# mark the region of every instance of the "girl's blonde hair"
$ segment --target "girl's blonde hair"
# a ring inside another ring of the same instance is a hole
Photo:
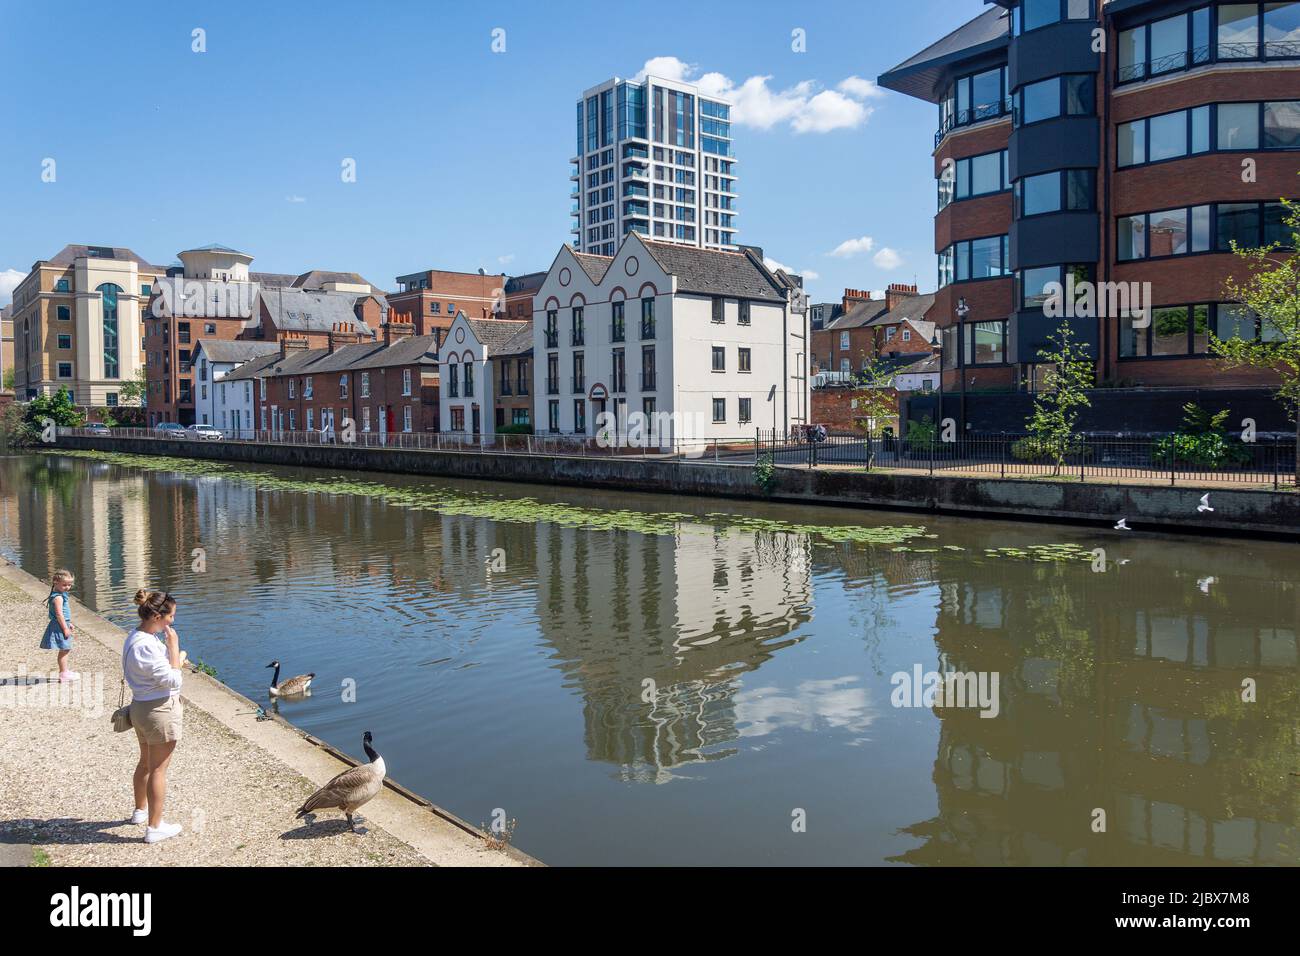
[[[135,595],[134,602],[138,607],[138,613],[141,620],[146,622],[156,617],[162,617],[168,615],[176,607],[176,602],[170,595],[160,591],[152,591],[141,589]]]
[[[51,581],[52,586],[64,581],[71,582],[75,580],[75,576],[69,570],[61,569],[54,572]]]

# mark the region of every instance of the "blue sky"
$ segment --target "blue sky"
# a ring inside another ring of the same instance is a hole
[[[935,286],[932,221],[936,201],[929,157],[938,114],[932,105],[870,88],[850,78],[870,80],[986,8],[981,0],[864,0],[830,3],[460,3],[235,1],[217,8],[171,2],[94,3],[70,0],[54,18],[43,1],[0,0],[0,115],[6,119],[0,153],[0,305],[7,301],[13,278],[70,242],[125,246],[164,266],[182,249],[219,241],[254,255],[254,270],[297,273],[312,268],[356,271],[389,290],[394,276],[427,268],[524,272],[545,269],[570,236],[568,162],[574,148],[574,103],[582,90],[614,75],[633,76],[653,57],[744,91],[745,106],[732,130],[739,164],[739,241],[761,245],[770,258],[807,273],[814,300],[837,299],[844,287],[880,289],[892,281]],[[206,53],[191,51],[193,29],[206,30]],[[356,160],[356,183],[343,183],[343,159]],[[56,182],[41,182],[44,159],[55,159]],[[791,51],[794,29],[805,30],[806,53]],[[505,53],[491,51],[495,28],[505,30]]]

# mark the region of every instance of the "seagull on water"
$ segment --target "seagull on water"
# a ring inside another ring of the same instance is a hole
[[[1217,579],[1212,576],[1197,580],[1198,586],[1201,591],[1206,594],[1209,594],[1211,585],[1217,583]]]
[[[1126,523],[1127,519],[1122,517],[1114,526],[1114,530],[1125,531],[1129,531],[1131,530]]]

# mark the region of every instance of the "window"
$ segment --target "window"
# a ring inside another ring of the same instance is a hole
[[[1008,237],[1003,235],[959,242],[940,254],[940,269],[939,284],[941,288],[951,282],[971,281],[1008,276]]]
[[[751,361],[751,348],[742,347],[738,349],[738,370],[742,373],[748,373],[752,372]]]
[[[104,377],[114,379],[119,378],[119,330],[118,297],[122,290],[119,286],[107,282],[96,289],[101,295]]]
[[[655,323],[654,298],[641,298],[641,336],[642,340],[655,338]]]
[[[303,379],[303,398],[309,400],[313,398],[313,378],[309,376]]]
[[[340,376],[339,385],[339,394],[340,398],[345,399],[349,397],[349,387],[348,374],[343,372]]]
[[[1006,321],[989,321],[985,322],[963,324],[963,342],[968,365],[1002,364],[1005,360]]]
[[[712,322],[715,324],[722,324],[725,322],[724,301],[721,297],[712,297],[711,304]]]
[[[1223,4],[1218,7],[1217,57],[1221,60],[1244,59],[1253,59],[1259,56],[1259,3],[1247,4]]]
[[[71,317],[71,311],[69,306],[60,305],[56,307],[56,316],[59,321],[70,321]]]
[[[64,350],[72,348],[72,338],[70,334],[60,334],[57,336],[58,348]]]
[[[206,335],[216,335],[216,323],[205,323],[204,330]]]
[[[741,397],[739,400],[739,422],[743,424],[752,422],[752,399],[748,397]]]
[[[747,326],[751,325],[751,313],[750,309],[751,303],[747,300],[740,300],[739,305],[738,324],[741,326]]]
[[[624,318],[625,308],[625,303],[621,301],[612,303],[611,308],[612,317],[611,326],[611,341],[616,342],[620,342],[624,341],[625,329],[625,322]]]
[[[1024,178],[1018,182],[1021,193],[1021,216],[1026,217],[1059,211],[1061,207],[1061,175],[1058,171]]]
[[[412,408],[409,404],[403,407],[403,432],[412,432]]]
[[[717,372],[725,372],[725,348],[718,346],[712,346],[712,371]]]
[[[572,308],[571,346],[581,346],[585,344],[585,322],[584,317],[585,311],[584,307],[578,306]]]
[[[1153,22],[1149,28],[1149,74],[1154,75],[1186,68],[1188,55],[1187,20],[1186,13]]]
[[[958,160],[941,174],[938,181],[940,211],[952,202],[1005,191],[1009,186],[1007,175],[1007,150]]]
[[[362,371],[360,379],[360,397],[365,398],[370,397],[370,373]]]
[[[576,399],[573,404],[574,410],[574,432],[585,434],[586,430],[585,400],[581,399]]]
[[[57,376],[61,379],[71,379],[73,376],[73,365],[69,362],[59,362],[57,365]]]
[[[465,410],[463,406],[457,406],[450,409],[450,430],[454,432],[465,432]],[[555,428],[553,431],[559,429]]]
[[[367,432],[371,431],[371,410],[369,405],[365,405],[361,407],[362,421],[362,431]]]
[[[1264,103],[1264,149],[1300,149],[1300,101]],[[1300,11],[1300,3],[1296,7]],[[1300,46],[1300,38],[1296,40]]]
[[[553,433],[558,433],[560,429],[559,424],[559,404],[558,400],[550,400],[548,403],[548,430]]]
[[[1054,77],[1047,80],[1025,86],[1020,93],[1020,102],[1019,125],[1026,125],[1059,116],[1061,112],[1060,93],[1060,77]]]
[[[716,397],[712,399],[713,423],[725,423],[726,419],[726,413],[725,409],[726,403],[725,398]]]
[[[410,396],[412,393],[412,376],[411,369],[407,368],[402,371],[402,396]],[[467,364],[465,379],[467,396],[473,394],[472,364]]]
[[[558,348],[558,314],[557,310],[550,310],[546,311],[545,348]]]
[[[1223,103],[1217,106],[1217,141],[1219,150],[1252,150],[1259,148],[1259,103],[1235,104]]]
[[[1222,252],[1231,251],[1231,245],[1234,241],[1243,247],[1257,247],[1260,243],[1260,205],[1256,203],[1244,203],[1240,204],[1218,204],[1217,209],[1217,237],[1216,248]]]
[[[643,391],[651,391],[656,389],[656,383],[655,350],[653,346],[642,346],[642,362],[641,387]]]
[[[1210,251],[1211,206],[1198,206],[1123,217],[1119,218],[1117,228],[1118,256],[1121,261],[1130,261],[1147,258],[1158,258]]]
[[[70,287],[69,280],[65,278],[61,278],[56,281],[55,290],[57,292],[65,293],[70,292]]]

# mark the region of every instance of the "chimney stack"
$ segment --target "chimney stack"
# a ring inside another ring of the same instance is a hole
[[[331,355],[340,347],[359,343],[361,339],[360,334],[354,330],[349,328],[343,323],[336,323],[328,336],[328,351]]]
[[[888,311],[892,311],[906,299],[918,295],[918,286],[899,283],[889,284],[886,294],[886,306]]]
[[[384,326],[384,345],[386,348],[403,339],[414,335],[414,325],[409,322],[390,322]]]
[[[308,343],[306,338],[297,336],[295,333],[284,333],[280,342],[280,349],[281,359],[285,358],[290,352],[304,350],[308,349]]]

